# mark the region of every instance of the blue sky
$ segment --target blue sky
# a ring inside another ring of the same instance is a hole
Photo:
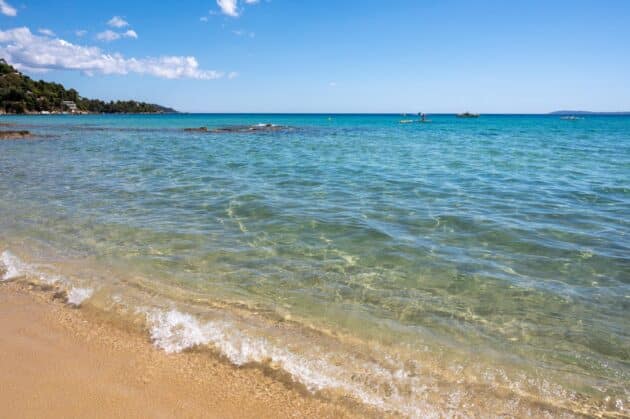
[[[504,1],[406,0],[319,1],[271,0],[138,1],[0,0],[0,54],[34,78],[56,81],[77,89],[83,96],[107,99],[140,99],[173,107],[184,112],[454,112],[458,111],[532,113],[561,109],[630,110],[630,1]]]

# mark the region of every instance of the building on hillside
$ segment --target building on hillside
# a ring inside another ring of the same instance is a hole
[[[62,104],[64,107],[68,109],[71,113],[75,113],[78,112],[78,109],[74,101],[63,101]]]

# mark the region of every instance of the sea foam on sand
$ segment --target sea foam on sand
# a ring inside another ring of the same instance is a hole
[[[18,258],[9,251],[3,251],[0,255],[0,264],[2,264],[4,272],[1,279],[4,281],[10,280],[18,278],[27,274],[28,270],[28,266],[25,264]]]
[[[410,416],[415,416],[420,412],[424,412],[424,417],[430,416],[432,409],[422,403],[418,404],[414,403],[405,406],[400,396],[392,395],[387,399],[351,379],[344,367],[328,360],[326,354],[297,354],[279,346],[264,338],[251,336],[240,330],[236,324],[222,320],[202,322],[189,314],[173,309],[167,311],[156,309],[144,309],[149,327],[150,335],[154,345],[168,353],[175,353],[200,345],[209,345],[215,348],[235,365],[240,366],[250,363],[269,363],[285,371],[296,381],[304,385],[312,392],[328,389],[336,389],[354,396],[366,404],[388,410],[396,410]],[[363,368],[372,376],[392,380],[394,376],[377,364],[364,364]],[[394,374],[400,377],[400,370]]]
[[[74,306],[80,306],[86,300],[92,296],[93,292],[93,288],[84,288],[72,286],[67,278],[58,275],[43,273],[34,266],[23,261],[6,249],[0,255],[0,272],[4,271],[1,278],[2,281],[8,281],[22,277],[29,276],[34,278],[45,284],[50,285],[56,284],[65,289],[70,289],[67,292],[67,303]]]
[[[67,295],[67,302],[72,305],[76,306],[80,306],[83,302],[91,297],[93,293],[93,289],[89,288],[80,288],[74,287],[70,289]]]

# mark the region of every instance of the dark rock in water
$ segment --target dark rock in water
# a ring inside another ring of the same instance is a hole
[[[216,133],[242,133],[264,131],[262,132],[285,131],[291,129],[286,126],[275,125],[267,123],[268,124],[261,124],[249,126],[236,126],[222,127],[211,130],[211,132]]]
[[[184,131],[189,132],[198,132],[221,133],[243,133],[263,131],[263,132],[284,131],[288,130],[291,128],[286,126],[276,125],[269,123],[264,124],[252,125],[230,126],[222,127],[210,129],[206,127],[192,128],[185,128]]]
[[[4,131],[0,131],[0,140],[7,140],[18,139],[29,138],[32,136],[30,132],[26,130],[13,131],[7,130],[2,130]]]
[[[266,124],[260,124],[249,127],[250,132],[251,131],[278,131],[285,130],[289,129],[289,127],[280,125],[276,125],[268,123]]]

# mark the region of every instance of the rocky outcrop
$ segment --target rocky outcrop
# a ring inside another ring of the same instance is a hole
[[[32,135],[29,131],[25,130],[12,131],[10,130],[4,130],[0,131],[0,140],[6,140],[21,139],[28,138],[32,137]]]
[[[261,131],[265,132],[282,131],[290,130],[291,128],[286,126],[276,125],[268,123],[266,124],[251,125],[239,126],[232,126],[222,127],[210,129],[206,127],[190,128],[185,128],[184,131],[189,132],[197,132],[220,133],[244,133]]]
[[[184,131],[189,132],[207,132],[209,131],[207,127],[199,127],[197,128],[185,128]]]

